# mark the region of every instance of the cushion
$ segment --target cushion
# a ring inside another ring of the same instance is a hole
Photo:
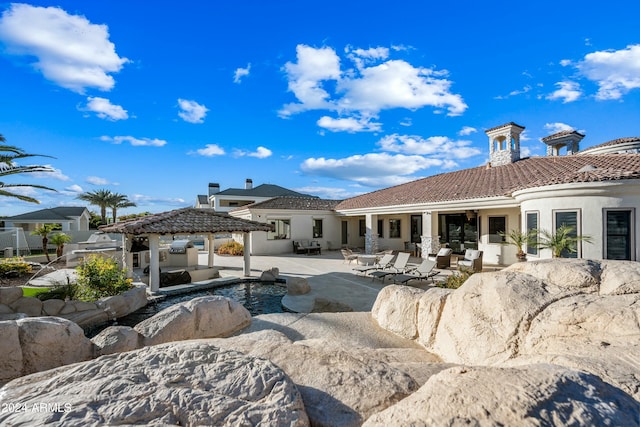
[[[447,248],[441,248],[438,252],[436,256],[447,256],[451,254],[452,250],[453,249]]]
[[[474,260],[479,258],[480,256],[480,252],[479,250],[467,249],[465,253],[465,254],[464,258],[468,260]]]

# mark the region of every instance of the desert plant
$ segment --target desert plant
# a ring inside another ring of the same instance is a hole
[[[71,242],[72,240],[71,236],[61,232],[50,235],[52,236],[49,239],[52,244],[56,245],[56,255],[59,259],[63,254],[65,244]]]
[[[117,295],[132,288],[132,280],[126,277],[126,270],[120,268],[114,259],[101,257],[96,255],[91,255],[81,265],[76,268],[78,289],[77,298],[83,301],[94,301],[103,297]]]
[[[230,242],[225,243],[218,248],[218,254],[225,254],[237,256],[240,256],[244,254],[244,249],[243,245],[237,242],[233,241],[228,241]]]
[[[561,257],[563,253],[576,253],[578,242],[583,241],[591,244],[593,240],[591,236],[585,235],[577,235],[575,231],[575,227],[563,224],[554,231],[556,232],[550,232],[546,230],[540,230],[540,241],[537,248],[544,249],[551,249],[553,258],[557,258]]]
[[[516,256],[520,259],[526,259],[526,254],[524,251],[524,246],[535,246],[537,237],[537,230],[519,231],[521,230],[512,229],[509,233],[501,232],[498,234],[506,240],[502,244],[508,245],[512,245],[516,247],[517,251]]]
[[[463,285],[470,276],[475,273],[471,270],[464,270],[460,272],[452,274],[443,282],[438,283],[437,286],[443,288],[456,289]]]

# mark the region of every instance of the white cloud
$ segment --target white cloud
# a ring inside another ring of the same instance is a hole
[[[95,112],[99,118],[111,120],[112,121],[128,119],[128,115],[127,110],[124,110],[121,106],[112,104],[109,99],[98,97],[88,97],[87,100],[86,110],[88,111]]]
[[[553,134],[564,131],[573,131],[576,129],[575,128],[567,124],[560,122],[556,122],[552,123],[546,123],[543,128],[549,132],[549,134]]]
[[[120,144],[124,142],[129,142],[133,146],[148,146],[161,147],[167,144],[167,141],[158,139],[144,138],[136,138],[132,136],[119,136],[111,137],[107,136],[103,136],[99,138],[103,141],[111,142],[115,144]]]
[[[166,205],[183,206],[186,202],[183,198],[166,198],[160,197],[150,196],[139,194],[134,194],[128,198],[136,204],[139,208],[143,206]]]
[[[82,187],[76,184],[74,184],[70,186],[65,188],[65,190],[74,193],[83,193],[84,191]]]
[[[482,153],[476,148],[470,147],[471,141],[461,140],[455,141],[443,136],[435,136],[424,139],[418,136],[413,136],[393,134],[382,138],[377,144],[382,150],[391,152],[425,156],[425,154],[434,158],[463,159]]]
[[[468,126],[464,126],[458,133],[458,135],[463,136],[467,136],[473,133],[477,133],[477,129],[473,127]]]
[[[196,150],[195,154],[196,154],[207,157],[211,157],[219,155],[224,155],[225,153],[224,149],[219,146],[216,144],[207,144],[205,147],[200,149]],[[190,152],[191,154],[194,152]]]
[[[246,156],[259,158],[261,159],[270,157],[272,155],[272,151],[265,147],[260,146],[253,152],[249,152],[244,150],[236,149],[234,150],[233,155],[236,157],[241,157]]]
[[[98,185],[100,186],[107,185],[111,184],[110,181],[104,178],[99,177],[95,176],[90,176],[85,179],[85,181],[93,185]]]
[[[84,93],[85,89],[90,87],[106,91],[111,90],[115,84],[114,78],[109,74],[118,72],[128,60],[117,55],[114,44],[109,41],[108,26],[93,24],[83,16],[69,14],[59,7],[37,7],[25,4],[14,3],[4,12],[0,21],[0,38],[6,46],[8,54],[23,55],[30,58],[35,57],[34,68],[42,73],[44,77],[60,86],[79,93]]]
[[[371,118],[358,118],[354,117],[342,118],[333,118],[326,116],[322,116],[317,122],[318,126],[333,132],[338,132],[345,131],[351,133],[366,131],[369,132],[377,132],[381,130],[381,123],[371,122]]]
[[[362,194],[367,190],[361,189],[358,191],[348,191],[347,189],[340,187],[331,187],[309,186],[293,189],[296,191],[305,194],[309,194],[317,196],[326,199],[341,200],[352,197]]]
[[[55,168],[51,165],[42,165],[52,170],[49,172],[39,172],[31,173],[30,175],[37,178],[56,179],[62,181],[68,181],[71,179],[63,173],[60,169]]]
[[[385,48],[355,49],[347,49],[347,57],[355,63],[356,68],[342,72],[340,58],[331,47],[315,48],[304,45],[297,45],[297,63],[287,62],[284,68],[289,82],[289,91],[294,94],[298,102],[284,105],[279,113],[281,117],[287,117],[300,112],[314,110],[323,110],[336,111],[342,116],[370,117],[385,109],[402,108],[413,110],[428,106],[436,108],[438,112],[446,111],[449,116],[461,115],[468,108],[461,96],[450,91],[452,82],[444,78],[448,73],[444,70],[437,70],[433,68],[415,67],[404,60],[388,60],[389,50]],[[346,126],[346,130],[353,131],[354,127]]]
[[[387,186],[407,182],[417,178],[412,176],[415,172],[444,164],[444,160],[415,155],[409,156],[401,154],[375,153],[370,153],[363,155],[356,155],[340,159],[314,158],[308,158],[301,165],[301,170],[310,175],[317,175],[352,181],[369,186]]]
[[[197,123],[203,123],[206,116],[207,111],[209,111],[205,106],[191,100],[178,99],[178,103],[181,110],[178,114],[180,118],[187,122],[196,124]]]
[[[608,100],[619,99],[633,89],[640,88],[640,44],[626,46],[626,49],[617,50],[597,51],[586,55],[583,60],[576,65],[581,74],[598,85],[599,89],[596,95],[596,99],[603,100]]]
[[[242,78],[249,75],[250,74],[251,64],[249,63],[246,68],[237,68],[234,74],[234,83],[238,83],[237,84],[241,83]]]
[[[557,82],[556,85],[560,88],[550,94],[546,96],[546,99],[553,100],[562,100],[563,103],[568,103],[573,102],[580,98],[583,94],[579,84],[577,82],[567,81]]]

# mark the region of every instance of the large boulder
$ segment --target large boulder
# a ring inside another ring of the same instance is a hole
[[[251,316],[248,310],[238,302],[221,296],[204,296],[174,305],[143,321],[136,325],[134,329],[144,337],[144,345],[154,345],[167,342],[201,338],[225,337],[250,325],[251,321]]]
[[[494,426],[502,425],[509,426],[571,425],[582,426],[629,426],[638,420],[638,403],[627,394],[615,388],[593,375],[552,365],[533,365],[521,368],[457,367],[445,370],[433,376],[415,393],[386,410],[372,416],[363,424],[368,427],[399,425],[430,426],[459,425]]]
[[[550,292],[564,292],[568,290],[578,290],[582,292],[592,292],[596,291],[595,287],[599,284],[599,280],[601,267],[599,262],[593,260],[581,259],[571,259],[556,258],[552,259],[547,259],[530,262],[522,262],[513,264],[502,271],[523,273],[533,276],[547,284],[550,288]]]
[[[33,317],[42,315],[43,302],[37,298],[33,297],[23,297],[16,300],[16,301],[9,305],[15,313],[23,313],[27,315]]]
[[[435,342],[436,331],[440,322],[443,309],[448,297],[453,291],[452,289],[438,288],[432,288],[423,293],[418,302],[417,321],[418,343],[429,351],[433,351],[433,346]]]
[[[22,351],[20,343],[19,332],[17,321],[0,321],[0,385],[11,379],[16,378],[22,375],[23,361]]]
[[[102,298],[99,302],[100,306],[106,310],[111,318],[116,318],[124,316],[133,312],[147,305],[146,287],[140,286],[135,286],[135,287],[116,296]]]
[[[283,371],[268,361],[230,351],[222,350],[202,342],[187,342],[148,347],[135,351],[101,357],[97,359],[20,378],[8,383],[3,389],[3,402],[17,402],[29,411],[0,412],[0,425],[205,425],[227,426],[248,425],[281,425],[300,427],[309,425],[302,400],[294,384]],[[42,402],[60,404],[60,411],[30,411],[34,407],[39,408]]]
[[[640,262],[603,260],[600,262],[602,270],[600,277],[600,295],[615,295],[636,293],[640,293]]]
[[[91,339],[95,346],[98,355],[103,355],[130,351],[141,348],[144,337],[139,334],[135,329],[127,326],[109,326],[103,330],[97,335]]]
[[[380,326],[405,338],[414,339],[418,337],[418,326],[417,321],[418,303],[425,291],[421,289],[406,286],[394,285],[390,285],[383,288],[380,293],[373,306],[371,313]]]
[[[311,289],[307,279],[302,277],[290,277],[286,279],[287,290],[287,294],[295,296],[298,295],[303,295],[309,293]]]
[[[14,302],[23,297],[23,289],[20,287],[0,287],[0,304],[9,305],[13,304]]]

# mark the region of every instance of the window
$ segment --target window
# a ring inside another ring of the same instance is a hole
[[[389,238],[400,238],[401,236],[401,220],[399,219],[390,219],[389,222]]]
[[[362,220],[359,220],[359,236],[365,236],[366,232],[366,222],[364,219],[360,219]]]
[[[316,238],[322,238],[323,236],[323,220],[321,219],[314,219],[313,222],[313,237]]]
[[[488,217],[489,233],[489,243],[500,243],[505,242],[505,236],[499,233],[506,233],[506,217],[503,216],[499,217]]]
[[[269,220],[269,224],[274,225],[274,231],[269,231],[267,234],[267,240],[273,240],[290,239],[290,234],[291,230],[290,221],[289,219],[276,219],[274,220]]]
[[[572,237],[576,237],[578,233],[579,226],[578,221],[578,211],[556,211],[554,216],[555,220],[555,230],[564,225],[572,227],[572,231],[568,234]],[[560,253],[560,257],[565,258],[578,258],[580,250],[579,244],[575,249],[575,253],[565,249]]]
[[[384,221],[380,219],[377,222],[377,233],[380,238],[383,238],[383,225]]]
[[[624,260],[632,260],[633,242],[634,242],[633,231],[632,210],[605,210],[605,259]]]
[[[526,230],[528,233],[534,231],[535,233],[535,239],[532,243],[536,244],[526,246],[526,253],[532,255],[538,255],[538,250],[537,246],[538,242],[538,212],[526,212]]]

